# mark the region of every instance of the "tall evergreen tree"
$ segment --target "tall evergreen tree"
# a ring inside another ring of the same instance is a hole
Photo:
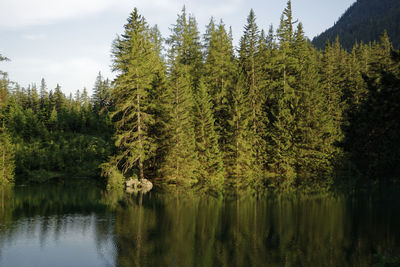
[[[6,108],[8,100],[8,82],[6,73],[0,71],[0,128],[0,185],[8,184],[13,182],[14,178],[14,171],[15,167],[14,162],[14,149],[8,132],[6,126]],[[0,55],[0,62],[8,59]]]
[[[58,113],[59,112],[60,112],[63,107],[64,107],[65,103],[66,100],[64,95],[61,90],[61,87],[58,83],[55,89],[53,95],[55,107]]]
[[[187,15],[185,6],[184,6],[181,13],[178,17],[175,25],[173,25],[171,36],[167,39],[167,43],[170,47],[169,56],[179,60],[178,63],[184,65],[189,75],[191,86],[194,91],[197,88],[199,80],[202,75],[203,66],[202,47],[200,41],[200,37],[195,18],[191,15]]]
[[[329,186],[332,180],[328,178],[332,176],[332,170],[331,161],[333,149],[333,144],[329,142],[329,128],[332,118],[326,110],[327,101],[320,85],[317,61],[317,55],[315,49],[309,45],[304,35],[302,24],[300,22],[294,36],[293,48],[296,59],[296,70],[295,74],[296,80],[294,84],[297,102],[294,110],[295,118],[295,129],[293,138],[295,154],[295,171],[300,183],[310,186],[317,184]],[[321,179],[316,183],[317,178]]]
[[[249,14],[243,35],[240,41],[239,60],[240,69],[243,73],[246,82],[245,87],[247,92],[249,104],[251,108],[250,118],[249,119],[252,135],[248,137],[250,139],[255,152],[256,161],[254,167],[255,173],[259,174],[261,180],[262,172],[262,168],[266,156],[263,149],[265,146],[265,141],[266,130],[265,117],[263,106],[265,102],[265,92],[261,86],[261,80],[265,77],[261,77],[261,62],[257,56],[259,53],[261,36],[257,25],[254,11],[252,9]]]
[[[207,190],[217,192],[217,193],[222,192],[224,181],[224,167],[218,143],[218,135],[215,129],[211,98],[207,92],[208,91],[202,80],[200,82],[197,94],[195,98],[196,102],[195,113],[195,122],[196,144],[199,162],[199,179],[200,185],[204,187]]]
[[[330,138],[329,143],[334,144],[340,142],[343,137],[341,126],[343,122],[343,118],[345,106],[343,102],[343,91],[342,89],[344,84],[345,70],[345,62],[347,57],[347,53],[342,48],[338,39],[335,42],[332,46],[328,42],[325,49],[323,52],[320,69],[321,79],[321,85],[327,99],[327,104],[326,106],[328,113],[332,118],[329,128],[330,128]]]
[[[161,33],[157,25],[154,25],[150,30],[150,39],[153,45],[153,47],[156,53],[161,60],[163,58],[164,42],[165,41],[161,34]]]
[[[1,177],[0,181],[0,185],[3,185],[13,183],[14,179],[14,171],[15,167],[14,162],[14,149],[9,135],[5,126],[4,119],[3,117],[2,127],[0,129],[0,177]]]
[[[269,168],[275,178],[278,178],[278,182],[283,183],[285,189],[290,188],[296,180],[295,163],[294,139],[295,126],[295,109],[299,100],[294,87],[295,83],[296,65],[296,60],[293,49],[293,26],[291,6],[291,2],[289,0],[281,18],[280,26],[277,31],[277,35],[279,43],[279,48],[276,52],[272,68],[274,69],[274,79],[271,85],[273,88],[273,104],[271,114],[270,125],[268,135],[271,143],[269,147],[271,159],[269,161]]]
[[[219,141],[222,152],[226,152],[227,136],[229,127],[228,120],[230,116],[229,112],[230,108],[231,95],[234,85],[235,73],[237,73],[237,63],[234,54],[232,41],[228,33],[226,32],[225,27],[222,21],[216,26],[212,18],[207,28],[207,33],[205,36],[205,65],[204,80],[208,88],[213,105],[212,107],[215,120],[215,126],[219,136]]]
[[[161,168],[161,174],[166,184],[174,185],[178,188],[188,188],[193,186],[198,180],[198,173],[199,163],[196,148],[194,122],[193,116],[194,104],[194,100],[191,88],[190,76],[185,65],[181,64],[179,58],[175,60],[176,63],[170,71],[171,75],[166,98],[166,108],[169,112],[170,116],[166,122],[165,128],[166,138],[166,151],[165,160]]]
[[[116,128],[116,132],[115,137],[118,150],[112,161],[121,169],[124,174],[132,174],[138,171],[139,179],[144,179],[145,175],[145,162],[154,151],[154,142],[148,134],[148,127],[154,123],[153,115],[149,113],[151,105],[148,94],[153,80],[156,66],[153,63],[157,56],[154,51],[153,46],[150,40],[150,30],[144,18],[139,14],[137,9],[135,8],[124,27],[125,29],[124,34],[116,39],[113,45],[113,70],[118,73],[114,83],[115,87],[112,92],[115,102],[115,110],[112,115]]]
[[[232,101],[230,107],[231,120],[229,120],[228,145],[226,161],[227,171],[226,185],[227,189],[237,193],[244,190],[249,190],[254,183],[255,179],[254,170],[254,148],[249,138],[252,133],[249,126],[250,120],[251,109],[248,104],[248,99],[245,90],[245,79],[240,75],[232,94]]]
[[[101,73],[99,72],[98,76],[96,78],[91,99],[91,104],[94,111],[98,116],[100,112],[101,113],[112,105],[111,96],[111,85],[109,79],[104,79]],[[80,95],[77,95],[78,98],[80,98]]]

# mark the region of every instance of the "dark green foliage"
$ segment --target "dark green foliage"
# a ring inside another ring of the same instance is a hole
[[[14,160],[14,147],[12,143],[11,144],[11,139],[5,127],[4,121],[2,123],[3,125],[0,129],[0,185],[12,184],[14,181],[14,171],[15,167]]]
[[[235,87],[232,92],[232,100],[230,108],[231,117],[229,120],[229,125],[227,149],[225,161],[227,172],[226,186],[228,190],[238,193],[243,190],[251,189],[255,181],[255,174],[253,169],[255,158],[254,159],[255,152],[249,137],[252,135],[249,125],[249,121],[251,109],[248,104],[248,100],[245,93],[245,82],[243,76],[239,75],[239,79],[237,82]]]
[[[8,95],[8,102],[2,109],[3,118],[9,134],[2,129],[1,137],[6,143],[5,149],[10,152],[5,155],[9,158],[6,163],[11,164],[14,156],[15,162],[16,182],[40,182],[55,178],[78,178],[97,177],[100,173],[99,166],[107,157],[112,149],[110,145],[111,126],[106,116],[101,117],[97,116],[97,110],[93,110],[87,102],[88,98],[78,96],[76,99],[66,99],[58,85],[54,94],[47,93],[45,81],[42,79],[39,95],[35,93],[34,85],[25,90],[16,86]],[[15,145],[11,145],[11,140]]]
[[[216,133],[213,115],[212,104],[211,99],[207,92],[207,88],[202,81],[200,81],[198,91],[195,97],[196,102],[195,111],[195,124],[196,144],[196,148],[198,155],[199,165],[199,181],[201,185],[209,191],[220,192],[222,191],[224,182],[224,165],[222,159],[222,155],[219,148],[218,139],[218,134]]]
[[[335,151],[334,144],[330,139],[330,127],[332,119],[327,109],[327,99],[322,88],[318,71],[317,58],[317,54],[315,50],[306,40],[301,23],[300,22],[294,36],[293,50],[295,55],[296,63],[295,81],[294,85],[296,97],[296,102],[294,110],[295,116],[295,126],[293,134],[293,139],[295,155],[295,169],[298,183],[304,185],[311,184],[312,187],[316,184],[327,186],[332,182],[332,173],[333,169],[331,160]]]
[[[93,87],[92,105],[94,110],[98,113],[104,113],[105,110],[112,105],[111,101],[110,88],[111,87],[110,82],[107,78],[105,81],[100,72],[99,73],[96,79],[94,89]]]
[[[237,63],[234,54],[231,36],[226,32],[224,24],[222,22],[216,26],[212,18],[207,28],[207,32],[204,38],[205,40],[205,64],[204,81],[208,88],[208,94],[210,95],[213,105],[212,107],[215,121],[215,126],[219,136],[219,142],[221,151],[226,152],[228,130],[229,128],[228,120],[230,117],[230,113],[229,115],[232,88],[234,87],[235,75],[237,71]]]
[[[4,190],[4,185],[8,184],[12,184],[14,180],[14,171],[15,167],[14,156],[14,147],[11,141],[10,136],[6,127],[6,121],[9,115],[7,111],[9,82],[6,73],[0,71],[0,184]],[[8,60],[8,59],[0,54],[0,62]]]
[[[190,80],[190,75],[185,65],[176,62],[178,64],[173,67],[165,103],[165,110],[170,114],[165,124],[165,144],[166,154],[160,172],[164,183],[179,187],[188,188],[194,185],[198,180],[198,173],[199,163],[196,148],[195,132],[193,115],[194,107],[194,98],[192,92]]]
[[[296,160],[294,147],[295,143],[294,137],[296,129],[296,109],[299,103],[299,95],[295,87],[297,84],[296,76],[297,72],[297,63],[296,56],[293,49],[294,45],[294,37],[292,27],[292,17],[290,0],[281,19],[281,24],[277,31],[279,47],[275,54],[274,61],[272,62],[273,76],[273,83],[271,84],[273,97],[271,100],[272,104],[270,124],[268,135],[271,143],[269,147],[269,152],[270,156],[269,163],[269,171],[274,179],[273,183],[277,182],[282,185],[286,189],[292,188],[296,179],[295,164]]]
[[[361,42],[368,43],[377,40],[384,30],[387,30],[389,34],[393,39],[393,43],[396,48],[400,48],[400,2],[397,0],[358,0],[350,7],[332,27],[313,39],[313,44],[318,48],[323,49],[326,41],[333,41],[338,35],[344,48],[349,51],[351,50],[355,42]]]
[[[247,24],[240,42],[239,57],[239,66],[244,78],[245,82],[244,86],[245,92],[248,98],[248,104],[250,105],[249,124],[250,131],[248,137],[251,144],[255,159],[253,167],[254,174],[258,176],[258,180],[261,180],[263,163],[265,160],[264,149],[266,145],[265,141],[266,131],[266,126],[265,122],[266,116],[264,112],[263,106],[265,102],[265,98],[266,94],[262,85],[262,81],[264,78],[261,71],[262,59],[259,55],[262,48],[260,44],[264,38],[260,36],[258,28],[256,24],[254,11],[252,9],[247,19]]]
[[[344,102],[343,92],[344,78],[346,77],[345,70],[345,62],[347,54],[342,48],[337,38],[336,41],[333,45],[327,43],[325,50],[323,51],[320,69],[321,75],[321,86],[326,98],[326,108],[328,113],[331,118],[329,127],[330,131],[330,143],[336,143],[341,141],[343,137],[341,126],[343,122]]]
[[[351,160],[362,174],[361,178],[375,181],[385,181],[398,180],[400,173],[400,149],[399,151],[400,143],[400,126],[398,116],[400,109],[400,53],[393,51],[391,56],[385,58],[380,58],[379,62],[389,62],[385,67],[381,66],[380,71],[364,77],[368,87],[368,97],[363,101],[358,109],[350,112],[349,125],[346,129],[345,149],[349,154]]]
[[[116,128],[116,132],[114,136],[117,153],[109,160],[121,170],[124,175],[138,175],[140,179],[144,179],[145,164],[155,151],[155,142],[148,133],[149,128],[154,124],[153,114],[151,114],[153,102],[151,103],[149,94],[152,88],[152,82],[156,77],[158,57],[157,50],[151,41],[151,33],[149,28],[143,17],[139,15],[136,8],[131,14],[126,25],[124,34],[116,39],[113,45],[113,70],[119,73],[114,82],[115,86],[112,92],[112,98],[115,99],[115,110],[111,115]]]
[[[197,88],[199,80],[202,75],[203,67],[203,63],[199,31],[197,28],[197,23],[193,15],[187,15],[185,6],[183,8],[181,13],[178,17],[175,25],[173,25],[171,36],[167,39],[167,43],[170,47],[169,52],[169,66],[173,68],[172,64],[181,64],[185,67],[190,79],[190,84],[193,90]]]

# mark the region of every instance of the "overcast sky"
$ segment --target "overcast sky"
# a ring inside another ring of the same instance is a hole
[[[271,23],[277,28],[281,14],[288,0],[146,0],[0,0],[0,54],[11,59],[11,62],[0,63],[0,69],[9,73],[9,78],[23,86],[33,83],[39,84],[42,77],[46,79],[49,89],[53,89],[58,82],[66,94],[87,87],[90,92],[99,71],[106,77],[113,78],[110,68],[110,53],[112,40],[123,31],[123,27],[130,12],[136,7],[150,25],[158,24],[164,38],[170,34],[169,29],[185,4],[187,11],[195,16],[202,35],[211,15],[218,20],[222,18],[227,26],[232,26],[235,44],[238,42],[246,22],[246,18],[251,8],[255,11],[259,27],[267,30]],[[333,24],[355,0],[292,0],[292,6],[295,18],[304,24],[306,35],[311,38],[333,25]]]

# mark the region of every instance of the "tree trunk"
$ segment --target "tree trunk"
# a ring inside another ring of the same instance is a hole
[[[5,147],[3,147],[2,160],[2,184],[4,188],[5,180]],[[3,124],[2,129],[4,135],[5,127],[5,123],[3,118]]]
[[[142,133],[142,128],[141,114],[140,97],[138,85],[136,89],[137,91],[137,102],[138,110],[137,119],[138,129],[138,133],[139,153],[139,173],[140,171],[139,181],[141,181],[144,179],[143,162],[143,158],[142,158],[144,151],[143,152]],[[136,70],[136,74],[138,77],[137,71],[137,67]]]

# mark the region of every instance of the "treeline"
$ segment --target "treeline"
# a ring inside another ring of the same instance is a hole
[[[290,0],[283,13],[279,27],[275,31],[271,26],[267,32],[258,28],[254,12],[250,11],[238,49],[234,47],[231,29],[227,29],[222,20],[218,23],[211,19],[202,37],[199,32],[195,18],[183,8],[167,39],[163,39],[156,26],[151,28],[135,8],[124,26],[124,33],[115,40],[112,47],[113,69],[117,76],[111,85],[99,77],[91,101],[84,93],[67,99],[57,88],[46,96],[40,92],[35,102],[34,86],[25,90],[9,90],[8,104],[2,108],[2,119],[15,146],[16,173],[45,177],[40,171],[85,175],[99,171],[98,163],[110,189],[122,187],[124,180],[132,178],[149,179],[163,187],[175,190],[195,189],[215,194],[235,192],[290,191],[298,188],[313,192],[331,189],[336,184],[357,184],[398,181],[400,161],[398,112],[399,108],[400,55],[393,48],[386,33],[375,44],[363,45],[356,44],[349,53],[336,41],[332,43],[327,42],[323,51],[318,50],[305,38],[302,24],[293,22]]]
[[[388,178],[383,170],[399,161],[391,149],[398,139],[393,128],[391,140],[386,138],[387,132],[376,131],[379,124],[371,125],[369,119],[360,117],[360,113],[367,114],[386,126],[397,123],[394,115],[387,120],[380,114],[370,114],[367,106],[372,105],[374,110],[395,108],[389,93],[378,104],[372,97],[380,97],[387,84],[378,84],[383,71],[389,71],[395,80],[399,70],[392,66],[398,62],[392,56],[392,47],[386,33],[377,44],[355,45],[351,52],[346,52],[338,42],[327,43],[323,51],[317,51],[305,38],[302,23],[294,23],[289,1],[276,31],[271,27],[268,32],[258,29],[254,12],[250,12],[238,50],[233,47],[231,30],[226,28],[222,21],[217,23],[211,18],[204,35],[200,36],[195,18],[183,9],[164,43],[156,27],[151,28],[136,9],[129,16],[124,33],[116,39],[113,45],[113,70],[117,73],[112,94],[115,101],[115,110],[111,115],[115,128],[116,153],[102,167],[112,186],[120,185],[127,177],[150,178],[170,187],[183,189],[194,188],[211,192],[233,191],[247,191],[256,192],[267,189],[287,191],[300,187],[314,191],[328,189],[337,181],[354,182],[358,176],[374,182]],[[386,142],[386,159],[380,157],[380,142]],[[376,144],[370,145],[371,134]],[[380,169],[372,167],[381,164]],[[377,91],[375,96],[370,91]]]
[[[350,52],[355,42],[369,43],[378,40],[383,31],[386,30],[391,37],[393,45],[396,49],[400,49],[400,2],[397,0],[357,0],[340,18],[333,26],[313,39],[313,44],[318,48],[324,48],[325,42],[328,40],[334,40],[338,35],[342,46]]]
[[[1,166],[2,171],[9,173],[2,177],[2,182],[13,181],[14,172],[18,182],[40,182],[55,178],[67,179],[83,177],[98,177],[100,172],[98,167],[112,152],[111,138],[112,134],[112,126],[106,113],[101,111],[109,107],[110,81],[104,80],[100,74],[97,78],[92,99],[88,95],[85,88],[82,93],[78,90],[74,96],[67,97],[62,93],[59,85],[53,90],[48,91],[44,78],[42,80],[39,88],[34,84],[23,89],[19,85],[9,81],[7,75],[3,73],[3,77],[1,81],[1,93],[2,97],[1,118],[3,125],[1,139],[1,148],[5,153],[5,162],[10,166]]]

